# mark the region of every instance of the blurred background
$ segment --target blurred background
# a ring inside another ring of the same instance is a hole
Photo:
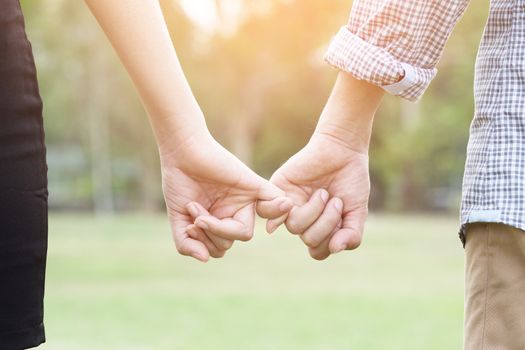
[[[255,241],[237,246],[226,259],[202,265],[176,255],[171,243],[162,197],[157,152],[147,118],[131,82],[84,2],[60,0],[22,1],[28,33],[34,49],[44,106],[49,171],[50,239],[46,318],[49,340],[43,349],[460,349],[462,309],[462,251],[457,235],[457,215],[469,125],[473,114],[472,84],[475,56],[488,10],[488,0],[480,1],[470,7],[448,44],[436,78],[421,101],[417,105],[388,96],[377,115],[371,148],[372,212],[363,247],[321,263],[310,261],[302,244],[282,230],[269,239],[259,223]],[[260,174],[267,177],[307,142],[338,73],[321,60],[330,39],[346,21],[352,4],[350,0],[161,0],[162,5],[176,49],[214,137]]]

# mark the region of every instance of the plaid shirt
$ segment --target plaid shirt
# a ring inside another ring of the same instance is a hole
[[[475,81],[475,115],[471,126],[463,188],[461,216],[462,225],[473,222],[499,222],[525,230],[525,0],[491,0],[490,13],[478,54]],[[469,0],[355,0],[348,25],[342,28],[332,41],[325,58],[328,63],[358,78],[379,86],[388,92],[410,100],[417,100],[424,92],[436,73],[436,66],[442,54],[444,46],[453,28],[467,7]]]

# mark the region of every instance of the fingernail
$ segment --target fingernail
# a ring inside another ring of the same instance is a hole
[[[329,193],[326,190],[322,189],[320,194],[321,198],[326,205],[327,202],[329,197]]]
[[[197,253],[192,253],[192,257],[200,261],[205,261],[204,257],[201,255]]]
[[[341,245],[336,249],[333,251],[333,254],[337,254],[345,250],[346,249],[346,245],[342,244],[344,245]]]
[[[282,212],[287,212],[293,207],[293,203],[287,198],[285,198],[283,202],[280,204],[279,209]]]
[[[266,230],[267,228],[268,233],[271,234],[276,230],[278,226],[274,225],[267,225]]]
[[[338,211],[342,211],[343,207],[343,203],[338,197],[334,202],[334,206]]]
[[[202,219],[199,218],[195,223],[198,227],[204,230],[208,230],[209,228],[209,224]]]

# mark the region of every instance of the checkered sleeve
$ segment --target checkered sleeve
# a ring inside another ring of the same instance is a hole
[[[351,74],[358,79],[367,81],[382,88],[388,92],[413,101],[419,99],[437,73],[436,66],[441,56],[446,42],[453,28],[467,7],[470,0],[354,0],[349,23],[340,30],[332,40],[325,56],[325,61],[336,68]]]

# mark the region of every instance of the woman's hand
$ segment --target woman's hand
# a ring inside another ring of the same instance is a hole
[[[174,240],[178,251],[184,255],[191,256],[201,261],[207,261],[210,256],[217,258],[222,257],[235,240],[248,241],[253,237],[255,214],[255,206],[257,199],[266,201],[263,210],[259,213],[266,218],[276,218],[289,211],[292,206],[291,200],[285,197],[283,192],[263,178],[259,176],[214,140],[208,133],[208,131],[194,133],[167,150],[161,148],[161,158],[163,189]]]
[[[158,1],[129,0],[124,2],[117,0],[85,0],[110,40],[135,84],[150,118],[161,156],[163,189],[176,246],[179,252],[206,262],[210,256],[221,257],[235,240],[248,240],[253,236],[255,203],[259,198],[268,202],[266,210],[261,212],[268,219],[291,209],[291,200],[279,197],[284,193],[254,173],[235,157],[223,148],[209,135],[203,115],[186,79],[174,48]]]

